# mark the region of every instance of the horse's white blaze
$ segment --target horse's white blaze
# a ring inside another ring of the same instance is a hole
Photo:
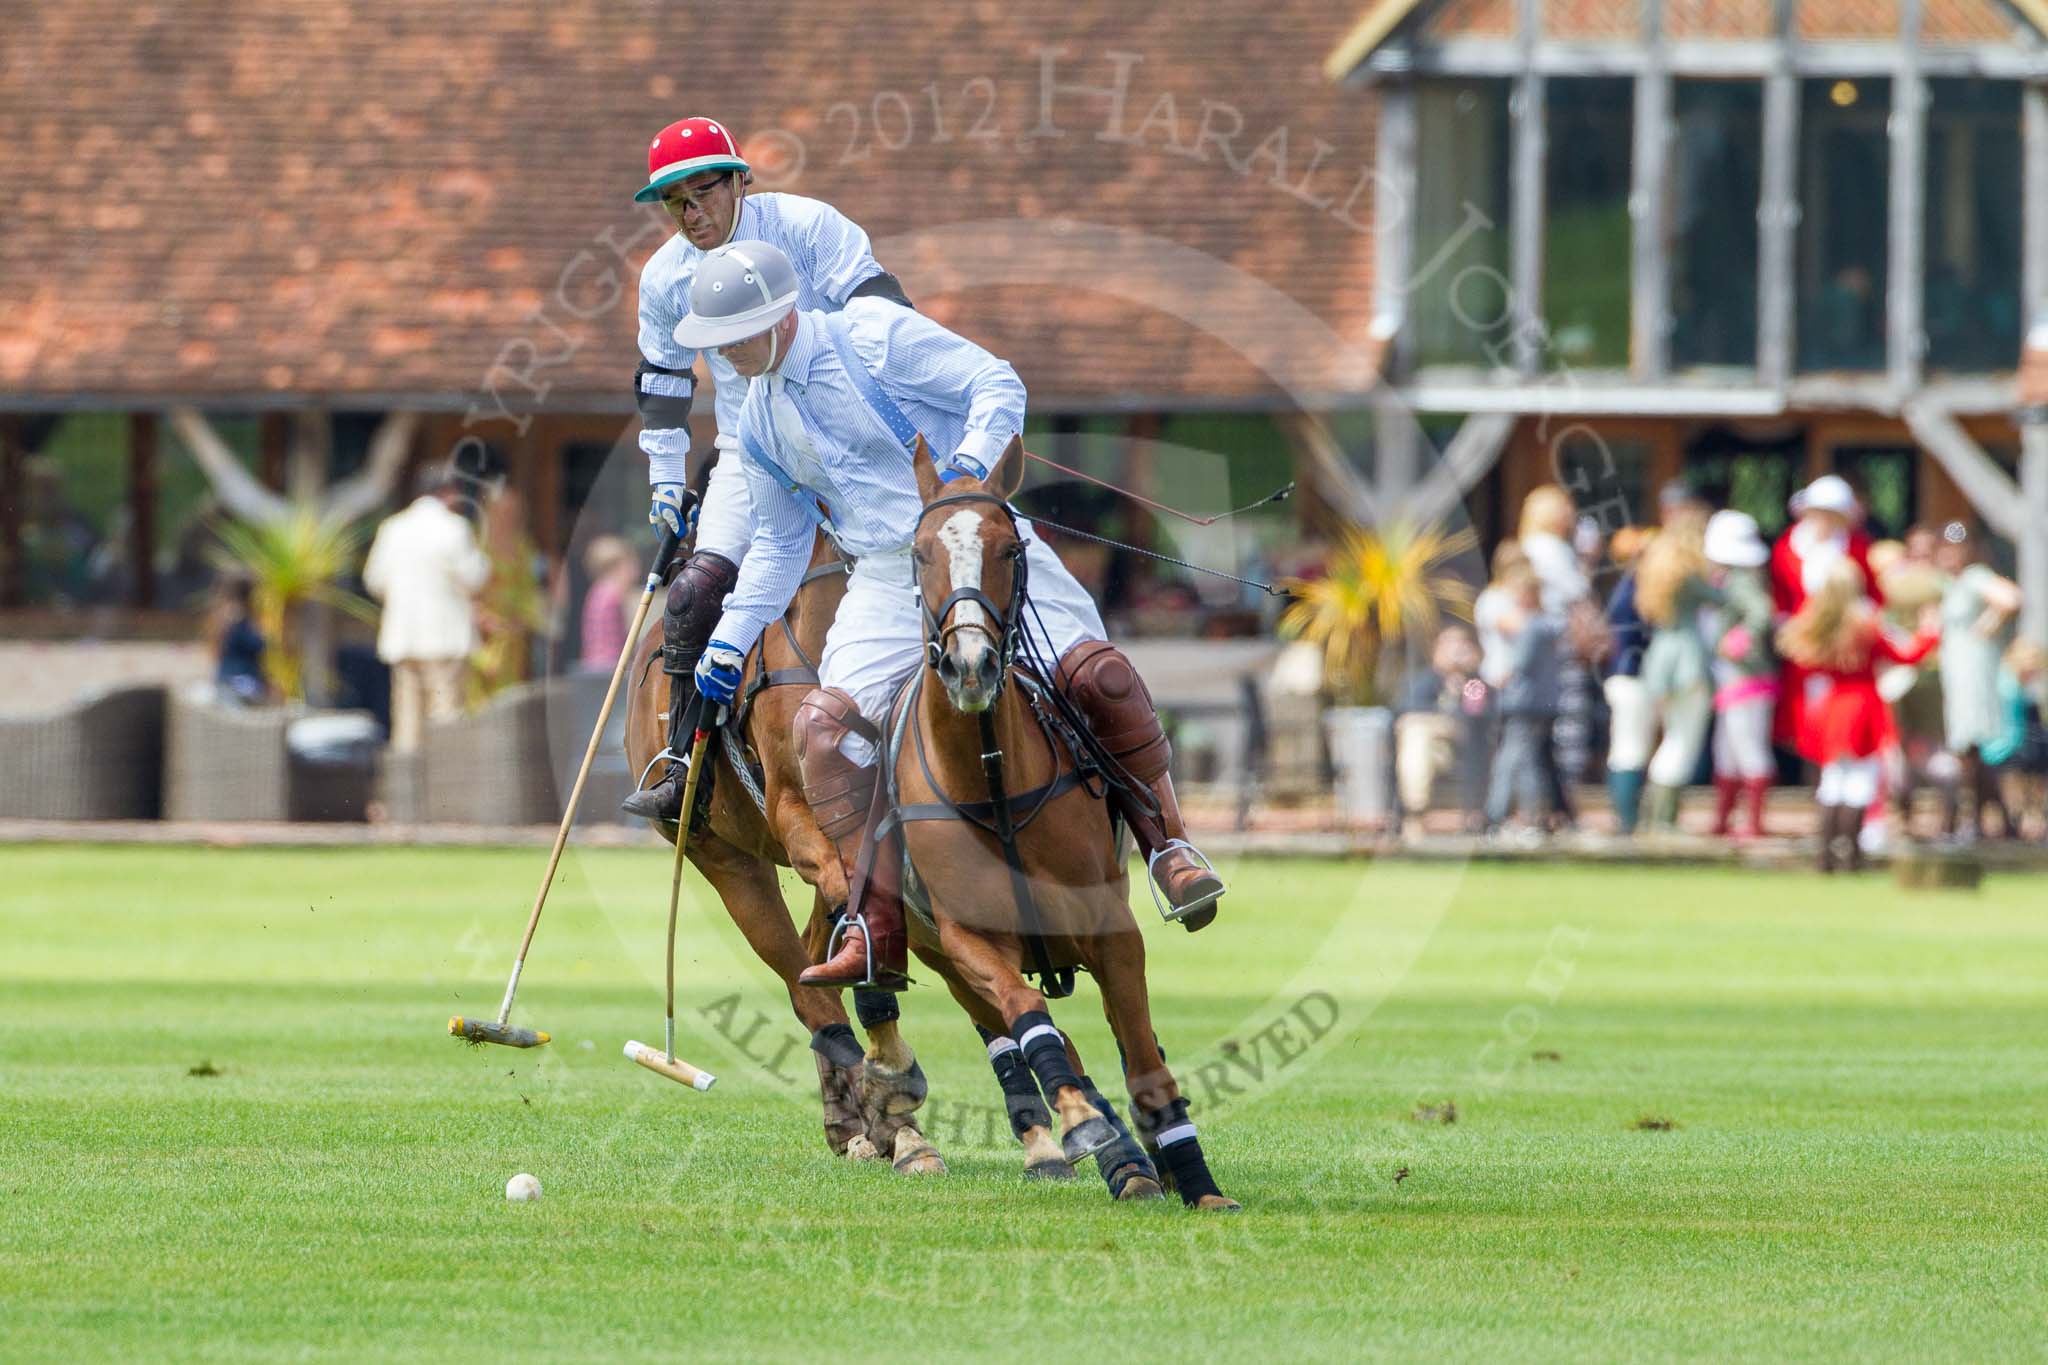
[[[981,587],[983,566],[982,542],[979,535],[982,514],[964,507],[947,519],[938,532],[938,538],[948,551],[952,590]],[[980,606],[972,601],[962,601],[954,607],[959,625],[987,627],[986,617]]]

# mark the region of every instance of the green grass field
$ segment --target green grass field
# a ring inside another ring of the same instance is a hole
[[[1994,878],[1982,893],[1903,896],[1884,881],[1722,871],[1242,863],[1223,920],[1199,937],[1150,926],[1155,1009],[1223,1186],[1248,1206],[1237,1218],[1111,1204],[1091,1170],[1071,1185],[1026,1185],[1015,1146],[987,1120],[995,1091],[973,1032],[935,989],[909,997],[905,1024],[934,1083],[929,1126],[952,1173],[922,1181],[830,1159],[817,1127],[811,1063],[777,990],[700,900],[684,926],[682,1052],[722,1076],[708,1096],[654,1077],[619,1057],[626,1036],[659,1042],[664,853],[619,851],[573,856],[541,928],[516,1017],[555,1032],[543,1051],[465,1050],[442,1033],[450,1012],[492,1013],[541,860],[535,850],[297,852],[35,847],[0,853],[0,1356],[15,1361],[132,1358],[947,1358],[1774,1357],[2039,1355],[2048,1336],[2048,899],[2039,880]],[[1115,1065],[1091,984],[1057,1012],[1103,1078]],[[542,1179],[541,1202],[508,1206],[501,1186],[517,1170]]]

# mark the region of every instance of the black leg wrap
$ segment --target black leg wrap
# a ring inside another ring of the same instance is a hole
[[[1186,1205],[1193,1206],[1205,1195],[1222,1194],[1210,1172],[1198,1138],[1189,1119],[1187,1102],[1183,1096],[1156,1110],[1140,1110],[1135,1113],[1138,1129],[1155,1156],[1159,1167],[1166,1174]]]
[[[1004,1093],[1013,1134],[1020,1138],[1031,1127],[1051,1127],[1052,1118],[1040,1096],[1037,1083],[1021,1051],[1011,1039],[977,1027],[977,1031],[988,1049],[992,1068]]]
[[[812,1049],[838,1068],[851,1069],[862,1065],[864,1058],[863,1050],[850,1027],[842,1022],[824,1026],[813,1033],[810,1043]]]
[[[881,1024],[896,1021],[901,1017],[898,994],[891,992],[857,989],[854,994],[855,1009],[858,1020],[864,1030],[870,1030]]]
[[[1050,1098],[1065,1086],[1080,1087],[1080,1079],[1071,1066],[1062,1037],[1045,1011],[1030,1011],[1020,1017],[1013,1026],[1012,1037],[1019,1045],[1044,1094]]]
[[[1082,1076],[1081,1081],[1083,1091],[1089,1102],[1104,1114],[1117,1133],[1117,1140],[1097,1153],[1098,1169],[1108,1186],[1112,1198],[1118,1198],[1132,1179],[1142,1176],[1157,1181],[1157,1169],[1121,1118],[1115,1108],[1097,1088],[1090,1077]]]

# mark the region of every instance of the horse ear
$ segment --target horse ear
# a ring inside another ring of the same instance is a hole
[[[943,486],[933,461],[929,447],[924,437],[920,434],[916,436],[912,456],[917,488],[923,503],[929,504],[939,496]]]
[[[984,482],[986,491],[1007,502],[1018,493],[1023,481],[1025,454],[1020,435],[1013,435]]]

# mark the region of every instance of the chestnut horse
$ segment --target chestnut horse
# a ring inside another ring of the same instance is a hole
[[[910,866],[929,903],[930,922],[910,917],[921,958],[942,953],[954,994],[983,1028],[1014,1036],[1060,1117],[1062,1142],[1070,1157],[1098,1146],[1116,1120],[1049,1018],[1045,994],[1028,984],[1024,970],[1084,969],[1096,980],[1122,1058],[1137,1131],[1161,1172],[1191,1208],[1230,1210],[1240,1207],[1217,1188],[1153,1029],[1146,981],[1144,941],[1128,903],[1128,867],[1102,784],[1130,779],[1088,735],[1079,714],[1049,689],[1056,660],[1032,659],[1024,547],[1009,503],[1022,480],[1024,449],[1014,437],[984,482],[968,478],[942,484],[920,440],[913,461],[923,505],[914,547],[926,625],[926,659],[892,708],[887,757]],[[1012,668],[1021,652],[1030,668]]]
[[[806,692],[817,683],[815,663],[845,590],[845,564],[820,533],[806,577],[780,627],[770,629],[749,655],[743,675],[741,730],[762,774],[760,805],[746,788],[719,735],[708,751],[716,763],[707,813],[693,831],[687,855],[714,890],[758,957],[783,979],[797,1017],[811,1033],[849,1024],[839,989],[799,986],[795,977],[814,961],[830,929],[829,907],[843,905],[849,892],[839,859],[805,802],[792,741],[791,718]],[[905,1173],[943,1172],[943,1161],[909,1118],[925,1097],[923,1077],[895,1019],[866,1026],[870,1045],[863,1059],[818,1057],[826,1137],[835,1154],[892,1160]],[[1015,1135],[1024,1148],[1027,1174],[1044,1179],[1073,1176],[1022,1055],[1003,1041],[1001,1020],[982,1012],[983,1035]],[[655,666],[662,637],[658,621],[635,652],[626,726],[626,752],[634,773],[646,773],[665,745],[668,683]],[[1149,1162],[1128,1142],[1099,1165],[1113,1196],[1137,1200],[1160,1193]],[[814,890],[813,914],[802,938],[792,924],[776,875],[776,866],[791,866]],[[961,996],[963,990],[945,960],[923,949],[919,956]],[[663,836],[673,841],[674,828],[662,825]]]
[[[694,829],[686,854],[713,889],[756,955],[784,980],[796,1016],[816,1040],[838,1034],[841,1046],[815,1049],[827,1142],[835,1154],[892,1160],[905,1173],[943,1173],[945,1163],[910,1118],[926,1094],[923,1075],[893,1018],[868,1028],[869,1048],[861,1058],[838,990],[798,986],[796,977],[814,958],[793,925],[776,875],[777,865],[791,866],[813,887],[822,888],[807,932],[817,947],[828,930],[822,894],[846,895],[837,854],[809,813],[788,738],[794,709],[816,678],[814,661],[845,590],[845,566],[821,535],[805,580],[780,629],[770,629],[749,655],[744,673],[750,696],[740,719],[750,748],[759,756],[765,811],[748,791],[725,750],[725,735],[714,735],[706,756],[713,761],[708,808]],[[667,738],[668,677],[658,668],[663,626],[657,620],[635,650],[626,718],[626,754],[634,774],[646,774],[662,752]],[[656,827],[673,843],[677,828],[665,823]]]

